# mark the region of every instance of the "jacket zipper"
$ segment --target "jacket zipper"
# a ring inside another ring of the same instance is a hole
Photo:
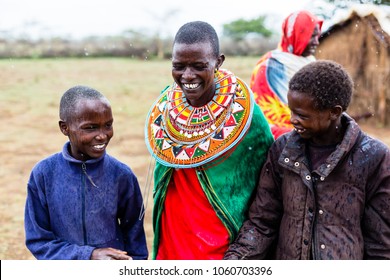
[[[314,196],[315,204],[315,208],[313,212],[312,234],[313,238],[312,239],[312,254],[313,260],[317,260],[318,259],[316,246],[317,242],[316,226],[317,222],[316,223],[317,217],[317,212],[316,214],[317,209],[316,194],[316,180],[315,175],[314,177],[312,173],[312,187]]]
[[[86,225],[85,218],[85,211],[86,213],[85,206],[85,200],[87,184],[86,183],[86,179],[87,175],[86,170],[86,166],[84,162],[82,164],[83,175],[85,175],[82,178],[83,183],[82,194],[82,223],[83,233],[84,245],[88,244],[87,243]]]
[[[84,161],[82,164],[82,168],[83,172],[86,177],[94,187],[98,187],[93,181],[92,179],[88,174],[86,170],[86,165]]]

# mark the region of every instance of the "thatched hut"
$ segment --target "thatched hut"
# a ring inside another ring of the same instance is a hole
[[[316,56],[319,59],[331,59],[343,65],[351,75],[355,83],[355,91],[348,112],[354,116],[360,116],[369,113],[373,114],[370,120],[382,126],[390,126],[390,38],[389,31],[385,31],[383,24],[384,20],[390,20],[382,17],[380,21],[378,17],[374,12],[369,12],[364,15],[354,10],[347,18],[332,25],[321,35],[320,42]]]

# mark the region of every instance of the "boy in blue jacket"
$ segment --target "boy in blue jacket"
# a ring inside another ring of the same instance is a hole
[[[69,138],[62,151],[51,156],[39,162],[32,170],[28,184],[25,217],[26,246],[37,259],[112,259],[116,260],[137,259],[147,259],[148,254],[143,223],[143,219],[140,215],[143,203],[141,194],[137,179],[129,167],[106,153],[106,148],[113,135],[113,119],[111,107],[108,100],[100,93],[94,89],[84,86],[78,86],[68,89],[61,98],[59,127],[62,133]]]

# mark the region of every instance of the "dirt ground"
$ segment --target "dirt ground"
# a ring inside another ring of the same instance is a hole
[[[143,128],[144,117],[153,99],[170,80],[169,72],[164,72],[171,69],[165,63],[161,65],[153,64],[143,69],[141,65],[133,65],[128,62],[100,60],[92,62],[70,62],[67,66],[62,63],[54,61],[38,62],[0,62],[0,158],[0,259],[17,260],[34,259],[24,245],[24,230],[23,221],[26,186],[32,166],[40,159],[60,150],[66,139],[60,132],[57,126],[58,102],[60,95],[68,88],[76,84],[92,84],[106,94],[111,101],[114,109],[115,127],[115,135],[108,148],[108,152],[131,166],[139,180],[147,207],[145,219],[145,227],[149,248],[153,237],[151,222],[151,211],[153,202],[151,198],[152,192],[148,187],[147,181],[151,160],[144,143]],[[374,125],[362,122],[361,127],[369,134],[383,141],[390,146],[390,129],[379,128]],[[142,78],[147,77],[150,67],[159,72],[156,76],[166,77],[167,80],[152,80],[148,83],[141,83]],[[138,76],[131,72],[136,68]],[[146,93],[142,88],[142,84],[147,88]],[[248,65],[253,65],[251,60]],[[109,72],[110,78],[106,77]]]

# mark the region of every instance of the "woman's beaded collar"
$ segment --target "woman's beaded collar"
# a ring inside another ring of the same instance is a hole
[[[202,107],[193,107],[188,103],[182,90],[175,84],[163,93],[161,97],[154,105],[149,113],[145,130],[148,149],[157,160],[164,165],[185,168],[195,167],[206,163],[226,152],[240,139],[246,131],[253,107],[249,92],[245,84],[238,82],[236,77],[231,72],[222,69],[217,72],[215,77],[216,89],[215,95],[212,100]]]

